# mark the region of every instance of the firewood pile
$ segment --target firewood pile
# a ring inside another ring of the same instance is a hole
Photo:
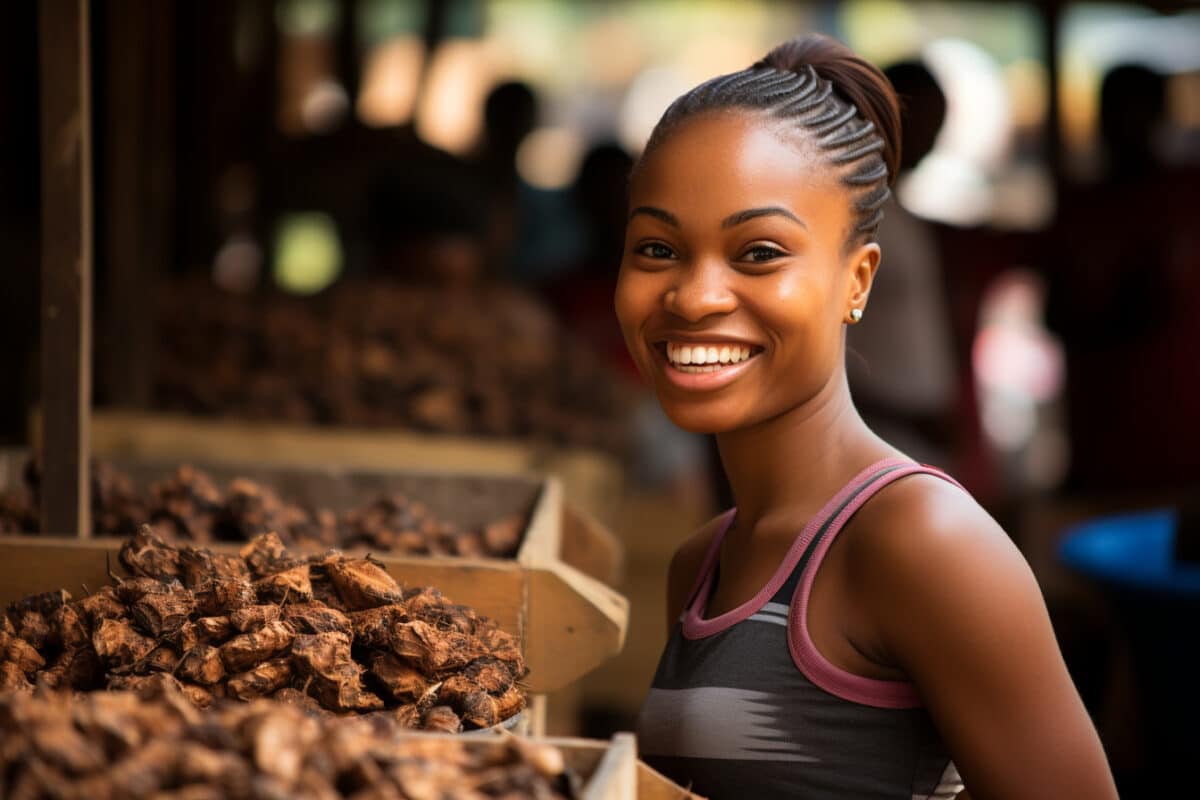
[[[211,416],[366,427],[387,427],[463,435],[520,438],[621,452],[627,440],[631,397],[629,388],[590,351],[571,338],[561,324],[535,299],[511,288],[487,287],[466,291],[362,282],[340,286],[317,298],[233,295],[204,284],[186,283],[163,287],[154,364],[154,403],[159,409]]]
[[[119,559],[130,575],[76,599],[62,588],[13,602],[0,620],[0,688],[31,691],[38,685],[61,690],[137,689],[152,684],[169,684],[200,708],[222,698],[246,701],[269,697],[318,714],[375,714],[404,727],[453,732],[496,725],[519,713],[526,699],[519,682],[527,672],[517,640],[469,607],[454,604],[434,588],[402,587],[371,558],[350,558],[335,550],[302,556],[286,550],[275,534],[260,535],[233,556],[192,546],[172,547],[146,528],[122,546]]]
[[[338,513],[328,508],[311,509],[282,497],[270,487],[245,478],[235,478],[223,492],[206,472],[184,465],[145,491],[138,491],[130,478],[109,463],[97,462],[91,471],[93,532],[100,536],[131,536],[147,523],[165,540],[205,543],[216,541],[247,541],[265,532],[275,532],[285,545],[302,548],[362,548],[395,554],[508,558],[515,555],[527,520],[522,514],[507,516],[470,531],[438,518],[424,503],[397,493],[382,495],[360,507]],[[0,494],[0,533],[38,533],[40,471],[36,460],[29,460],[24,471],[24,485]]]
[[[487,798],[568,798],[578,796],[580,779],[565,767],[563,751],[554,746],[513,737],[481,747],[458,738],[405,736],[400,725],[386,717],[344,718],[314,716],[293,705],[263,701],[223,703],[203,711],[193,706],[166,681],[157,681],[137,690],[76,696],[52,692],[0,692],[0,795],[12,800],[142,798],[202,800],[225,798],[415,798],[434,800],[483,800]]]

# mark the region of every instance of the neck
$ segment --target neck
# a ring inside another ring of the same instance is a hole
[[[871,432],[859,415],[851,400],[844,370],[839,370],[815,396],[781,415],[749,428],[718,434],[716,443],[738,508],[738,528],[746,534],[771,511],[823,502],[840,489],[851,476],[874,461],[885,457],[901,455]]]

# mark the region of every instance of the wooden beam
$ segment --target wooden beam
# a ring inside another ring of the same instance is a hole
[[[84,536],[90,534],[88,459],[88,435],[91,388],[92,237],[89,30],[89,0],[43,0],[39,3],[42,247],[41,333],[41,402],[44,422],[41,447],[44,469],[41,484],[41,524],[44,531],[72,531]]]

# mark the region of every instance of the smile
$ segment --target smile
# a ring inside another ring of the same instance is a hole
[[[737,342],[667,342],[660,342],[656,349],[665,362],[664,374],[671,382],[684,389],[705,391],[720,388],[736,378],[751,364],[762,348]]]

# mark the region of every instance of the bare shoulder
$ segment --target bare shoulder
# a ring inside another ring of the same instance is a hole
[[[901,479],[883,489],[857,513],[846,546],[846,555],[855,594],[877,620],[888,650],[903,660],[903,652],[931,644],[937,638],[1021,609],[1044,615],[1044,602],[1028,563],[999,523],[969,493],[934,475],[918,474]]]
[[[679,617],[687,600],[687,596],[700,570],[711,543],[726,520],[727,512],[723,512],[705,523],[682,542],[672,557],[668,572],[668,621],[670,625]]]
[[[1006,561],[1013,558],[1024,564],[1023,558],[999,523],[967,492],[942,478],[926,474],[917,474],[905,477],[884,488],[858,511],[853,522],[854,532],[848,543],[847,554],[853,564],[872,570],[885,570],[893,573],[912,568],[927,578],[931,570],[950,562],[961,566],[965,556],[972,562],[1003,556]]]

